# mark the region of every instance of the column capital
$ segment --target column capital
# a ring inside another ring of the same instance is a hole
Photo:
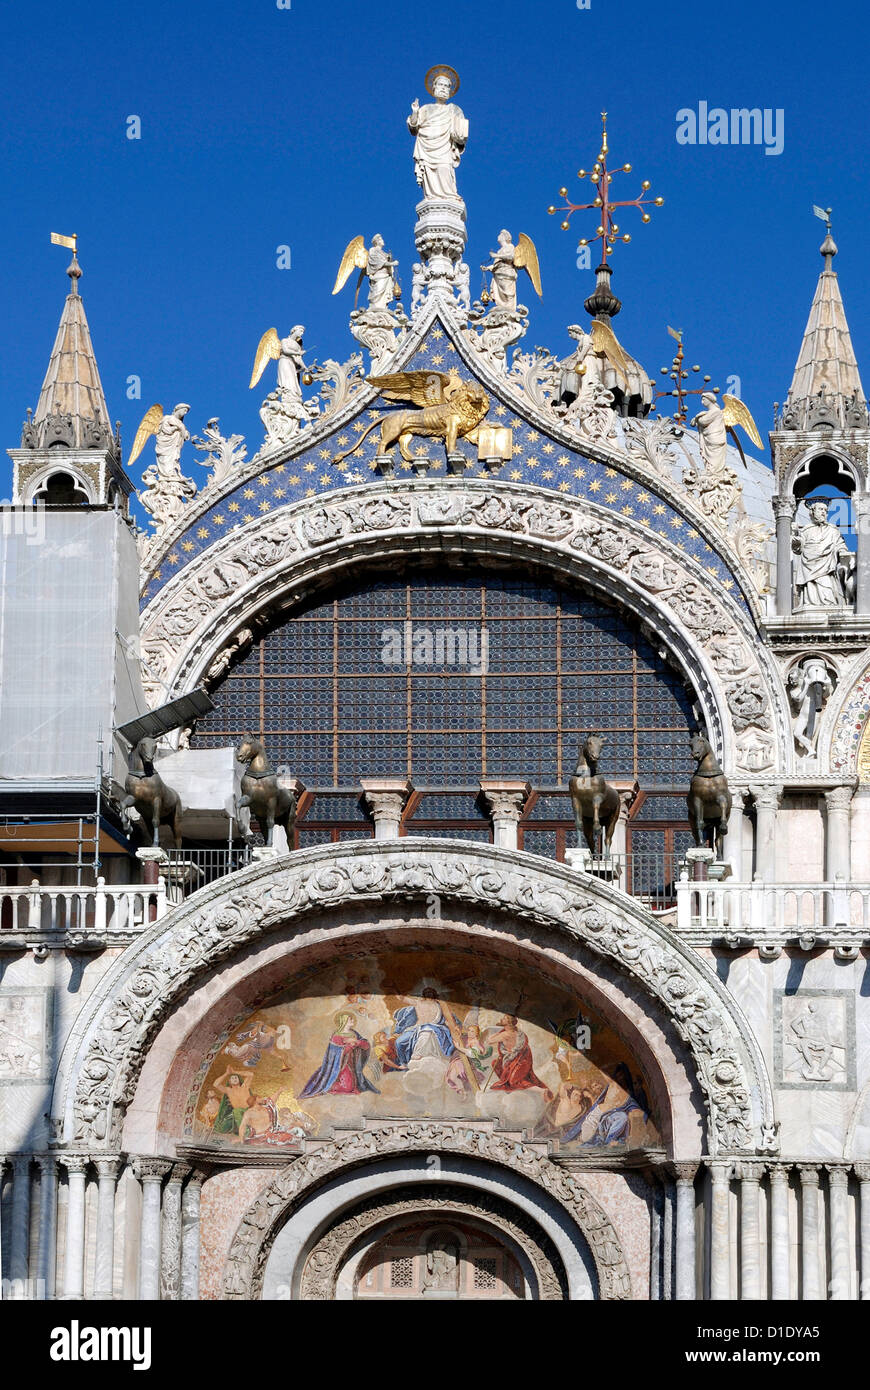
[[[847,811],[851,804],[855,790],[855,782],[850,783],[824,790],[824,797],[828,811]]]
[[[764,785],[754,787],[750,786],[747,791],[753,796],[757,809],[776,811],[779,807],[783,793],[783,785]]]
[[[769,1180],[771,1185],[780,1186],[786,1186],[789,1180],[790,1166],[785,1164],[773,1164],[768,1167]]]
[[[188,1162],[182,1161],[173,1162],[169,1176],[169,1184],[182,1184],[193,1171],[191,1166]]]
[[[806,1164],[800,1163],[797,1165],[799,1173],[802,1187],[818,1187],[819,1183],[819,1166],[814,1164]]]
[[[846,1189],[848,1185],[849,1173],[849,1166],[845,1165],[831,1164],[825,1164],[828,1175],[828,1184],[830,1188]]]
[[[520,819],[526,802],[531,792],[531,785],[526,781],[515,780],[481,779],[480,784],[480,791],[488,812],[493,820],[508,820],[516,822]]]
[[[678,1184],[692,1185],[698,1170],[699,1164],[695,1161],[673,1161],[670,1166]]]
[[[107,1178],[116,1179],[122,1162],[120,1156],[107,1155],[93,1158],[94,1165],[100,1179]]]
[[[783,517],[792,518],[795,516],[797,508],[797,499],[792,495],[786,494],[776,495],[771,499],[772,506],[774,513],[777,518]]]
[[[366,805],[376,824],[381,821],[391,822],[398,826],[404,808],[413,789],[413,785],[409,780],[397,779],[360,779]]]
[[[172,1160],[153,1156],[142,1156],[133,1158],[132,1163],[134,1173],[137,1179],[143,1183],[150,1181],[160,1182],[173,1166]]]
[[[11,1166],[15,1177],[26,1175],[29,1171],[32,1161],[32,1155],[28,1154],[17,1153],[11,1156]]]
[[[766,1165],[762,1162],[741,1161],[737,1166],[736,1175],[741,1181],[759,1183],[763,1177],[766,1171]]]
[[[855,1175],[861,1183],[870,1181],[870,1162],[857,1162],[852,1165]]]
[[[705,1164],[714,1183],[729,1184],[735,1174],[735,1160],[730,1158],[707,1158]]]
[[[35,1156],[35,1160],[40,1170],[40,1174],[52,1173],[56,1172],[57,1155],[53,1153],[47,1153],[43,1152]],[[2,1159],[0,1159],[0,1165],[2,1165]]]
[[[65,1166],[69,1174],[84,1174],[91,1161],[90,1156],[86,1154],[78,1153],[62,1153],[57,1155],[59,1162]]]

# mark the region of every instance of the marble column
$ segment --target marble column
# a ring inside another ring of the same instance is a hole
[[[202,1171],[193,1170],[183,1190],[181,1213],[181,1298],[185,1301],[197,1301],[199,1297],[200,1234],[200,1204],[202,1183],[207,1175]]]
[[[825,877],[828,882],[847,881],[851,878],[851,856],[850,849],[851,827],[851,807],[854,785],[848,784],[829,789],[824,794],[826,806]]]
[[[851,1273],[848,1209],[848,1169],[842,1166],[828,1165],[828,1178],[830,1223],[831,1276],[830,1293],[832,1300],[842,1301],[850,1299]]]
[[[162,1301],[178,1301],[180,1294],[182,1247],[182,1186],[190,1170],[188,1164],[173,1164],[163,1195],[161,1246],[161,1287],[160,1296]]]
[[[815,1165],[800,1164],[799,1169],[801,1184],[801,1250],[803,1271],[801,1297],[805,1301],[819,1300],[818,1192],[819,1188],[819,1172]]]
[[[94,1299],[111,1300],[114,1292],[114,1249],[116,1185],[121,1160],[115,1156],[97,1158],[95,1164],[99,1179],[94,1288]]]
[[[860,1297],[862,1301],[870,1300],[870,1163],[855,1163],[854,1170],[859,1183],[860,1196],[859,1219],[860,1261]]]
[[[64,1299],[81,1300],[84,1295],[84,1262],[86,1174],[89,1159],[83,1154],[64,1154],[59,1157],[68,1172],[68,1190],[65,1249],[63,1295]]]
[[[50,1300],[54,1297],[56,1273],[57,1215],[57,1173],[55,1155],[43,1154],[37,1158],[40,1170],[37,1267],[37,1298]]]
[[[663,1238],[662,1298],[667,1302],[674,1299],[674,1253],[675,1243],[674,1236],[675,1190],[673,1185],[668,1179],[664,1183]]]
[[[776,882],[776,819],[782,792],[780,787],[766,786],[753,789],[756,811],[755,879],[765,882]]]
[[[481,794],[492,821],[494,846],[515,850],[518,846],[517,826],[531,790],[529,782],[488,779],[480,781]]]
[[[696,1296],[696,1243],[694,1178],[697,1171],[697,1163],[678,1162],[673,1165],[676,1179],[676,1300],[693,1301]]]
[[[725,859],[731,866],[733,878],[737,882],[743,881],[743,842],[745,795],[744,790],[729,784],[732,800],[732,807],[728,821],[728,828],[724,848]]]
[[[650,1301],[662,1301],[662,1233],[664,1202],[664,1189],[658,1172],[654,1171],[646,1176],[651,1189],[651,1195],[649,1207],[650,1221],[650,1252],[649,1297]]]
[[[730,1299],[730,1264],[731,1256],[730,1233],[730,1182],[733,1166],[731,1162],[719,1160],[708,1163],[711,1179],[710,1200],[710,1297],[713,1302]]]
[[[790,616],[792,611],[793,577],[792,527],[796,511],[796,500],[793,496],[773,497],[772,502],[776,520],[776,611],[779,616]]]
[[[856,566],[856,588],[855,613],[863,615],[870,613],[870,501],[866,494],[853,495],[853,523],[857,529]]]
[[[769,1175],[770,1191],[771,1289],[771,1299],[775,1301],[787,1301],[790,1297],[790,1248],[788,1214],[789,1180],[788,1168],[777,1163],[771,1167]]]
[[[374,821],[376,841],[399,839],[402,813],[413,788],[411,782],[401,779],[360,779],[367,807]]]
[[[30,1178],[31,1156],[18,1154],[12,1159],[13,1182],[10,1241],[9,1276],[13,1297],[23,1298],[27,1296],[26,1282],[29,1274],[30,1194]]]
[[[162,1180],[172,1165],[168,1160],[153,1158],[140,1158],[135,1161],[134,1170],[142,1186],[142,1208],[139,1261],[139,1301],[158,1301],[160,1296],[161,1250],[161,1194]]]
[[[765,1170],[763,1164],[741,1163],[739,1171],[740,1181],[740,1299],[754,1301],[761,1298],[760,1182]]]

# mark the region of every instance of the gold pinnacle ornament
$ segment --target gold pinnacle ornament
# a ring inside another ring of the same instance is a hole
[[[568,200],[568,189],[561,187],[558,195],[567,201],[563,207],[550,206],[547,210],[550,215],[560,212],[566,214],[561,224],[563,231],[569,228],[571,215],[577,211],[593,210],[599,212],[600,220],[594,236],[580,239],[579,246],[584,247],[600,240],[602,244],[602,261],[605,265],[618,239],[627,244],[631,239],[630,233],[622,233],[612,214],[616,208],[636,208],[642,211],[642,222],[649,223],[651,214],[646,208],[663,206],[663,197],[648,198],[644,195],[651,189],[649,180],[642,181],[642,193],[635,199],[615,201],[610,198],[610,185],[614,174],[608,170],[607,112],[602,112],[602,140],[599,156],[591,170],[580,169],[577,176],[582,179],[588,177],[594,186],[596,195],[592,201],[585,204],[576,204]],[[614,172],[630,173],[632,168],[629,163]]]
[[[683,425],[686,421],[688,414],[686,402],[688,396],[695,394],[701,395],[710,390],[709,383],[712,379],[708,374],[703,377],[704,386],[697,388],[686,388],[683,383],[689,379],[689,373],[686,369],[682,341],[683,329],[676,330],[669,326],[667,331],[678,343],[678,348],[669,368],[665,366],[660,369],[661,375],[672,382],[672,388],[654,392],[654,401],[650,410],[656,410],[655,401],[662,397],[677,397],[677,408],[674,419]],[[700,373],[700,365],[693,365],[691,369],[692,373]],[[718,395],[721,389],[717,386],[712,388],[712,394]]]

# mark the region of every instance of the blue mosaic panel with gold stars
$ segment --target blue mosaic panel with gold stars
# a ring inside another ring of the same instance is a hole
[[[737,581],[727,564],[691,523],[650,487],[620,473],[617,468],[593,460],[534,429],[509,405],[491,397],[490,419],[513,430],[513,458],[495,474],[478,463],[476,446],[459,439],[456,447],[470,461],[465,476],[495,477],[589,500],[613,512],[615,520],[627,516],[672,543],[682,552],[696,560],[710,576],[711,587],[722,587],[746,610],[746,604]],[[378,398],[356,419],[287,462],[269,465],[200,515],[183,534],[150,577],[142,598],[143,606],[153,599],[164,585],[189,562],[230,531],[286,505],[380,477],[375,460],[380,430],[374,429],[338,466],[331,463],[335,454],[347,449],[383,413],[402,407]],[[444,329],[436,322],[402,370],[454,371],[466,379],[472,375]],[[411,450],[432,460],[426,476],[447,474],[445,454],[441,440],[412,441]],[[394,449],[396,477],[413,474],[413,468]]]

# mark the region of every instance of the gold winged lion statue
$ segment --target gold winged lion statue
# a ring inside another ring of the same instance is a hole
[[[407,446],[413,436],[443,438],[448,457],[455,451],[457,439],[464,438],[476,444],[478,428],[489,410],[489,397],[477,382],[461,379],[456,372],[444,373],[425,370],[416,370],[380,376],[370,376],[365,379],[378,388],[387,400],[412,403],[419,408],[396,411],[372,422],[350,447],[332,458],[335,465],[356,449],[374,428],[381,426],[379,453],[384,455],[398,442],[401,455],[406,462],[415,461]]]

